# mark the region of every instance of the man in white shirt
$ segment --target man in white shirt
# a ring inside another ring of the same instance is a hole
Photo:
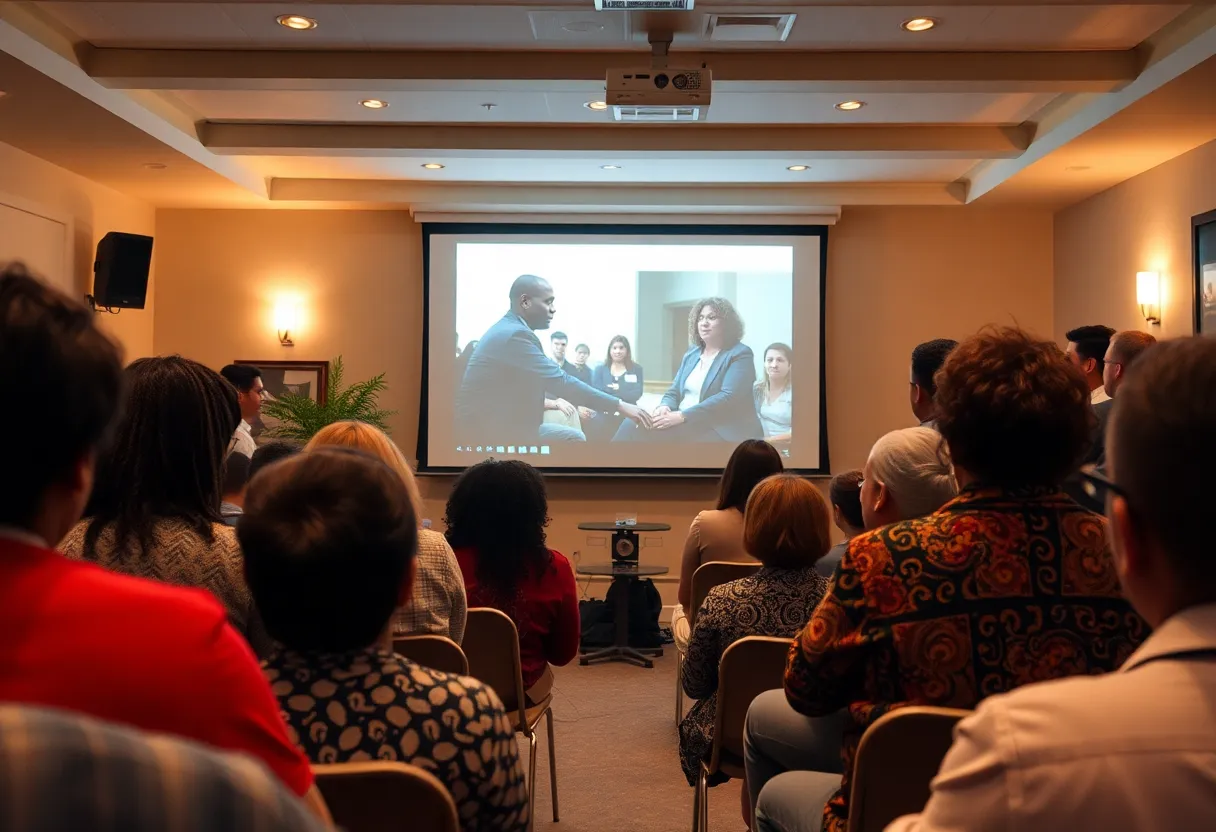
[[[256,443],[251,434],[251,422],[257,419],[262,405],[265,388],[261,376],[261,371],[255,366],[244,364],[231,364],[222,368],[220,374],[237,389],[242,419],[234,433],[228,452],[236,452],[251,458],[257,447]]]
[[[1125,595],[1155,630],[1116,673],[1029,685],[988,699],[956,727],[954,743],[933,783],[932,796],[921,814],[897,819],[886,832],[951,830],[1021,832],[1216,829],[1216,567],[1208,516],[1211,500],[1210,476],[1216,468],[1216,394],[1216,340],[1197,337],[1166,342],[1145,350],[1119,387],[1108,430],[1108,478],[1089,470],[1084,475],[1090,491],[1104,500],[1116,569]]]
[[[1067,343],[1066,353],[1072,362],[1081,369],[1085,375],[1091,391],[1091,405],[1096,405],[1111,398],[1104,390],[1103,376],[1104,358],[1115,329],[1102,325],[1087,325],[1066,332]]]

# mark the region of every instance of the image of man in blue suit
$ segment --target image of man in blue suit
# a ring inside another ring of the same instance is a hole
[[[556,311],[554,290],[547,280],[534,275],[520,275],[510,287],[510,310],[483,335],[467,367],[457,395],[455,413],[458,432],[474,441],[491,440],[494,444],[539,439],[550,441],[586,441],[582,431],[564,425],[543,423],[545,392],[577,405],[600,411],[616,411],[645,429],[650,427],[652,417],[637,406],[610,396],[582,382],[565,372],[546,355],[534,330],[548,330]]]

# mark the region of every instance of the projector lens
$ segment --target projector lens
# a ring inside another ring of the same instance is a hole
[[[665,89],[669,83],[669,79],[666,74],[660,73],[655,76],[654,81],[655,86],[659,89]]]
[[[685,90],[689,84],[689,80],[687,75],[681,73],[673,77],[672,83],[675,88],[681,90]]]

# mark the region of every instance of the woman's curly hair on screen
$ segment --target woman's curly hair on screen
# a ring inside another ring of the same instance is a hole
[[[690,344],[703,349],[705,345],[698,331],[698,320],[703,308],[708,307],[714,311],[722,322],[724,335],[724,348],[729,348],[740,342],[744,335],[744,322],[730,301],[721,297],[708,297],[698,301],[690,310],[688,326]]]

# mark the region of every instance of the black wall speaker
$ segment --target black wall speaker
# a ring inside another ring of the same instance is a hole
[[[143,309],[145,304],[153,242],[153,237],[119,232],[108,232],[98,245],[94,266],[94,302],[99,307]]]

